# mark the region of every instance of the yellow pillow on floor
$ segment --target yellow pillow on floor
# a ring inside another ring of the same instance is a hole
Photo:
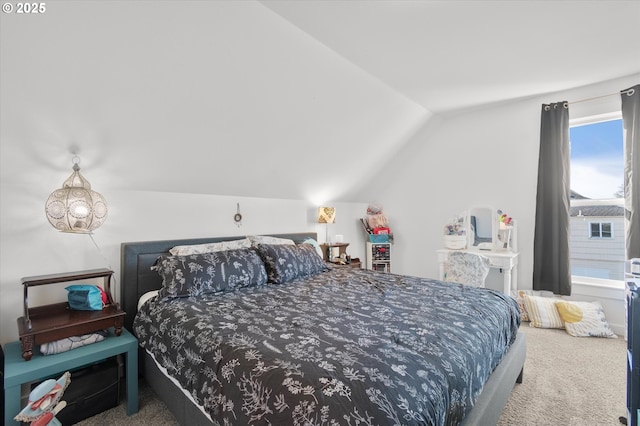
[[[558,301],[556,305],[557,310],[564,322],[567,333],[576,337],[611,337],[616,338],[617,336],[613,333],[608,324],[601,303],[596,302]]]
[[[547,297],[543,297],[524,294],[524,302],[530,321],[530,326],[540,328],[556,328],[560,329],[565,328],[563,321],[556,308],[556,303],[562,299]]]

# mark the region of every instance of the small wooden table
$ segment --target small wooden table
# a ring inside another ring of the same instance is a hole
[[[93,270],[28,277],[22,279],[22,284],[24,288],[24,316],[17,319],[19,335],[22,345],[22,357],[29,362],[33,353],[33,346],[73,336],[81,335],[113,327],[116,335],[120,335],[123,326],[125,314],[113,300],[110,289],[110,279],[113,274],[112,270],[103,268]],[[70,309],[67,302],[29,308],[28,303],[28,289],[32,287],[50,284],[92,279],[104,278],[104,289],[107,295],[109,304],[99,311],[80,311]]]
[[[37,347],[31,361],[27,362],[22,358],[22,351],[21,342],[17,341],[5,344],[5,370],[4,377],[5,403],[5,412],[4,425],[9,426],[18,426],[19,422],[12,419],[20,412],[21,385],[27,383],[44,379],[77,368],[121,354],[126,354],[126,382],[127,416],[138,412],[138,340],[124,328],[120,336],[116,336],[113,327],[109,332],[109,336],[102,341],[53,355],[41,355]]]
[[[324,243],[320,244],[323,254],[323,260],[328,261],[332,261],[331,252],[333,248],[338,248],[339,252],[339,256],[338,257],[344,253],[346,253],[346,249],[349,245],[349,243],[332,243],[328,244]]]

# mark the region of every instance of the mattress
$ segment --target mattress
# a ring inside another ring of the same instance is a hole
[[[141,344],[167,372],[209,415],[215,424],[420,424],[439,425],[458,424],[473,406],[487,379],[514,341],[521,320],[517,303],[510,297],[496,291],[420,278],[348,268],[334,268],[329,271],[278,285],[271,284],[212,294],[166,300],[152,299],[142,305],[134,323],[134,330]]]

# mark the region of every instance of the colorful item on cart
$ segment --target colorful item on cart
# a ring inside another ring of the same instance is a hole
[[[58,379],[49,379],[44,381],[30,392],[27,405],[13,418],[17,421],[30,422],[31,426],[57,426],[62,425],[55,415],[66,406],[66,402],[60,400],[71,380],[71,374],[67,371]]]

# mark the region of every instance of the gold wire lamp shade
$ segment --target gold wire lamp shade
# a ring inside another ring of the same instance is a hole
[[[91,184],[80,174],[79,159],[75,158],[73,162],[73,173],[64,181],[62,188],[54,190],[47,200],[45,207],[47,218],[53,227],[63,232],[80,233],[90,233],[102,225],[106,218],[108,209],[106,201],[102,195],[91,189]]]
[[[322,223],[326,224],[326,237],[325,242],[327,243],[331,242],[329,240],[328,224],[335,223],[336,209],[333,207],[318,207],[318,223]]]

